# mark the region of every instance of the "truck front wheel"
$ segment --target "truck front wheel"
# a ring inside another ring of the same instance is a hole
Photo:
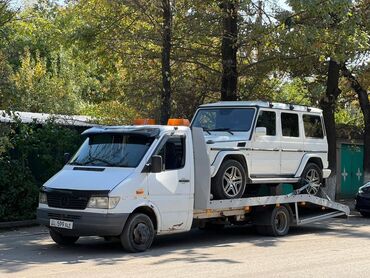
[[[126,223],[122,233],[120,237],[121,243],[124,249],[129,252],[142,252],[148,249],[151,245],[154,239],[155,233],[154,226],[150,218],[146,214],[138,213],[133,213],[129,218]]]
[[[212,180],[212,184],[211,189],[213,196],[217,199],[228,199],[241,198],[245,190],[246,184],[246,172],[244,168],[241,163],[235,160],[225,160],[221,165],[216,175]]]
[[[79,238],[78,236],[65,236],[58,232],[52,229],[50,229],[49,232],[50,236],[53,240],[53,241],[59,245],[71,245],[75,243]]]

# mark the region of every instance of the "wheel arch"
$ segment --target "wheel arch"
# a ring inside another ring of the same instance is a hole
[[[300,177],[302,174],[305,168],[308,163],[314,163],[320,167],[320,169],[323,169],[323,162],[321,157],[317,155],[313,154],[306,154],[302,159],[302,160],[298,169],[295,175],[295,177]]]
[[[248,165],[249,165],[247,157],[244,153],[237,151],[238,152],[232,151],[222,151],[217,154],[217,155],[215,160],[212,166],[213,169],[211,173],[211,177],[214,177],[217,173],[221,165],[225,160],[232,159],[237,161],[241,163],[244,168],[246,172],[247,179],[249,179]]]
[[[134,209],[131,214],[136,213],[142,213],[148,216],[151,220],[153,224],[155,231],[159,231],[161,223],[160,221],[159,214],[158,210],[151,204],[143,204]]]

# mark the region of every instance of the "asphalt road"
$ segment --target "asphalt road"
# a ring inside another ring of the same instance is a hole
[[[292,229],[290,235],[281,238],[263,237],[258,235],[249,227],[228,228],[220,232],[208,232],[197,230],[182,234],[159,237],[154,243],[151,250],[140,254],[130,254],[123,252],[118,242],[106,242],[100,238],[93,237],[80,239],[74,247],[60,247],[54,244],[49,237],[45,228],[39,227],[24,228],[14,231],[0,231],[0,277],[144,277],[193,277],[337,277],[370,277],[370,220],[356,215],[345,219],[338,219]]]

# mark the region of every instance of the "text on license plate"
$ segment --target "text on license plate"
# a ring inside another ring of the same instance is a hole
[[[73,222],[69,221],[58,220],[54,219],[50,219],[50,225],[51,227],[55,227],[67,229],[72,229],[73,227]]]

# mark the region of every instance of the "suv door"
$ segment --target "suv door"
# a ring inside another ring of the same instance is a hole
[[[254,132],[252,143],[251,158],[251,168],[249,171],[251,177],[274,177],[280,175],[280,136],[277,129],[277,115],[275,111],[271,110],[260,110],[258,115],[257,122],[255,128],[260,127],[266,127],[266,135],[261,136],[256,134],[256,132]]]
[[[151,200],[159,209],[161,216],[161,231],[180,231],[185,230],[188,225],[190,209],[193,203],[191,185],[191,169],[192,157],[190,148],[186,148],[187,142],[191,138],[184,135],[170,135],[164,137],[154,154],[162,156],[163,166],[162,172],[158,173],[148,173],[148,192]]]
[[[281,117],[280,115],[281,123],[282,138],[281,141],[281,175],[294,175],[298,168],[302,158],[304,154],[302,121],[299,113],[289,112],[281,112]]]

